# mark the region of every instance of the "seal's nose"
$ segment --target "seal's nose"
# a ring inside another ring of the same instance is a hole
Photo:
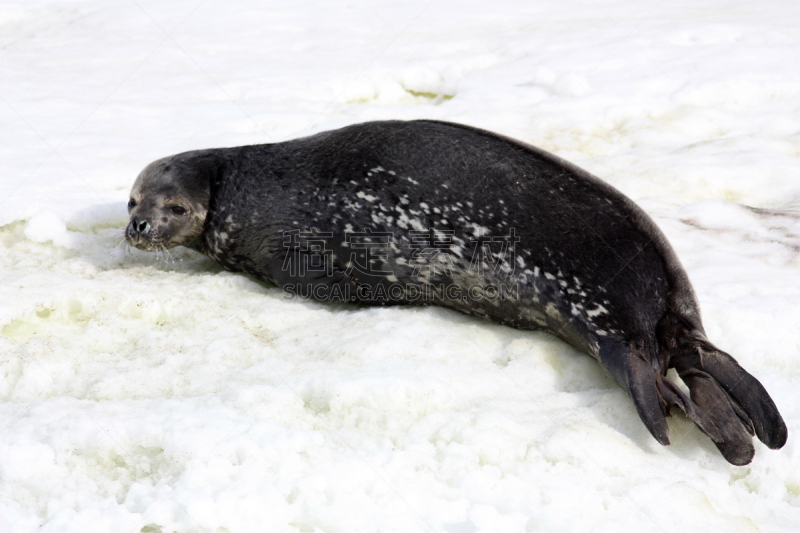
[[[131,237],[142,235],[146,235],[150,229],[150,225],[147,219],[143,219],[139,220],[135,216],[131,221],[128,227],[128,232]]]

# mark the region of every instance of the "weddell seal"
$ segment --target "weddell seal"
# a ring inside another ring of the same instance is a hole
[[[788,436],[784,421],[764,387],[729,355],[715,347],[705,335],[696,298],[685,271],[661,231],[642,209],[614,188],[585,171],[545,151],[487,131],[452,123],[423,120],[369,122],[282,143],[193,151],[166,157],[149,164],[136,179],[130,197],[126,241],[139,249],[155,251],[181,245],[201,251],[229,270],[244,272],[284,288],[286,295],[367,304],[435,304],[521,329],[546,330],[594,357],[630,396],[642,421],[660,444],[669,445],[667,419],[671,406],[677,406],[710,438],[728,461],[741,466],[753,460],[753,433],[770,448],[782,448]],[[690,391],[689,397],[665,375],[673,367]]]

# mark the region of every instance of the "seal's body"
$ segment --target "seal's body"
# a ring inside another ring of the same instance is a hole
[[[662,233],[640,208],[608,184],[547,152],[489,132],[456,124],[430,121],[364,123],[284,143],[187,152],[151,163],[137,179],[131,194],[128,242],[143,249],[155,250],[181,244],[198,249],[231,270],[248,272],[300,296],[374,304],[437,304],[519,328],[548,330],[596,358],[631,396],[644,423],[659,442],[669,444],[665,418],[671,405],[677,405],[713,440],[729,462],[746,465],[753,457],[752,432],[773,449],[783,446],[788,432],[775,406],[760,383],[706,339],[692,285]],[[664,376],[674,366],[691,391],[691,400]]]

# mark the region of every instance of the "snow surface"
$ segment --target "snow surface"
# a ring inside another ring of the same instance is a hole
[[[797,531],[800,527],[800,180],[800,3],[793,1],[491,1],[252,2],[124,0],[26,1],[0,3],[0,532],[406,532]],[[596,173],[639,202],[666,232],[695,283],[710,338],[765,384],[789,425],[789,443],[775,452],[758,443],[755,461],[745,468],[728,465],[709,441],[681,415],[670,418],[672,446],[661,448],[647,432],[630,401],[594,361],[547,334],[517,331],[436,308],[377,309],[284,300],[279,290],[226,271],[195,253],[176,248],[169,257],[126,250],[120,244],[128,190],[141,167],[159,157],[188,149],[279,141],[366,120],[423,117],[451,120],[491,129],[548,149]]]

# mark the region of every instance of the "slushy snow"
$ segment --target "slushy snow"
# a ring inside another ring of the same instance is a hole
[[[369,2],[73,1],[10,1],[0,4],[0,528],[4,532],[286,532],[305,533],[416,532],[788,532],[800,529],[800,138],[800,3],[789,1],[445,1]],[[370,119],[439,118],[483,127],[548,149],[607,180],[642,205],[670,238],[698,293],[709,337],[764,383],[789,425],[789,442],[778,452],[757,443],[755,460],[745,468],[728,465],[707,438],[680,414],[669,419],[671,446],[663,448],[649,435],[625,393],[589,358],[546,333],[519,331],[437,308],[367,308],[290,300],[278,289],[221,269],[211,260],[180,247],[162,255],[129,250],[122,243],[128,191],[140,169],[155,158],[190,149],[276,142]]]

